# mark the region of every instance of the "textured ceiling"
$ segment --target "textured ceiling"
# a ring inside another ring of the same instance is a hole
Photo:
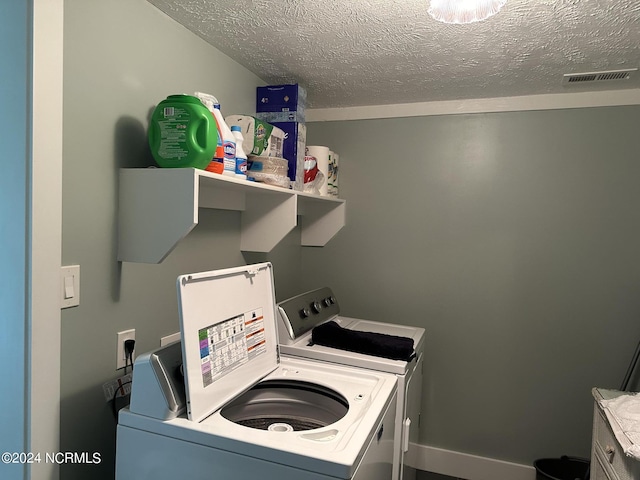
[[[640,72],[630,79],[566,86],[561,82],[564,74],[640,67],[640,0],[509,0],[499,13],[486,21],[465,25],[445,25],[434,20],[427,14],[428,0],[148,0],[148,1],[270,84],[299,83],[307,87],[309,108],[323,108],[517,96],[526,95],[640,88]]]

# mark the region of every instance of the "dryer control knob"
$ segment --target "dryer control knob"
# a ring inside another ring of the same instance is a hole
[[[318,313],[320,313],[322,307],[319,301],[315,300],[311,305],[312,311],[317,314]]]
[[[309,309],[305,307],[300,312],[300,317],[304,319],[305,318],[309,317],[311,313]]]
[[[325,305],[325,306],[330,307],[333,303],[331,299],[331,297],[326,297],[323,301]]]

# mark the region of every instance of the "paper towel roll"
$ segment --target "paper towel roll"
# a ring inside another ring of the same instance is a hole
[[[315,157],[317,162],[317,166],[319,170],[324,175],[324,180],[319,188],[320,195],[324,196],[328,195],[329,164],[329,147],[323,146],[306,146],[307,155]]]
[[[329,195],[336,197],[338,197],[338,184],[339,162],[339,155],[334,152],[330,152],[330,164],[329,171],[330,169],[329,190]]]

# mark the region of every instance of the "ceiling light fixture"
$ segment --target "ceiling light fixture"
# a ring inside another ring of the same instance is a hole
[[[466,24],[484,20],[498,13],[507,0],[431,0],[428,12],[435,20],[445,23],[456,24]]]

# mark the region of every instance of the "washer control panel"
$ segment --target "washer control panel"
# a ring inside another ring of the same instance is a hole
[[[329,286],[318,289],[301,294],[283,301],[278,304],[280,319],[291,339],[294,339],[309,331],[315,326],[325,322],[338,315],[340,310],[339,305]]]

